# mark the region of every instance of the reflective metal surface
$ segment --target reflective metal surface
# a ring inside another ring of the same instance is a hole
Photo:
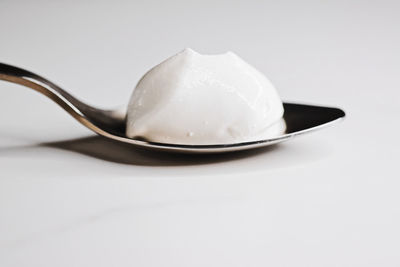
[[[211,145],[187,145],[156,143],[132,139],[125,137],[125,115],[115,110],[105,110],[92,107],[82,102],[65,91],[53,83],[42,77],[26,70],[9,65],[0,63],[0,80],[4,80],[10,82],[20,84],[35,90],[47,96],[59,105],[81,123],[88,128],[100,135],[118,141],[141,147],[158,150],[187,153],[218,153],[256,148],[266,146],[287,140],[296,136],[302,134],[316,130],[332,124],[341,120],[345,117],[345,113],[341,109],[328,107],[305,105],[300,104],[284,103],[285,114],[283,118],[286,124],[286,129],[285,133],[268,139],[249,142],[231,144]]]

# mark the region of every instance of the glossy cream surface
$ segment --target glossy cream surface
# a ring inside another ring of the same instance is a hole
[[[194,145],[202,145],[223,144],[243,142],[265,139],[283,131],[285,126],[282,119],[283,111],[282,102],[275,88],[265,76],[232,52],[218,55],[202,55],[190,49],[186,49],[181,52],[167,59],[147,72],[138,83],[129,102],[127,114],[127,136],[131,138],[141,138],[155,142]]]

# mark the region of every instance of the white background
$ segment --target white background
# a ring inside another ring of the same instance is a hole
[[[137,81],[150,67],[186,47],[210,54],[232,50],[266,74],[276,86],[284,100],[342,107],[348,114],[342,124],[260,151],[201,157],[172,155],[137,151],[129,146],[115,144],[95,136],[48,99],[26,88],[0,81],[0,266],[336,266],[400,266],[400,207],[399,142],[400,6],[397,1],[197,1],[131,1],[127,2],[29,1],[0,0],[0,61],[25,68],[43,75],[88,103],[103,107],[112,107],[126,103]]]

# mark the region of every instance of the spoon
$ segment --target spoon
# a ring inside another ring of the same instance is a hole
[[[125,113],[117,110],[106,110],[93,107],[82,102],[50,81],[38,75],[23,69],[6,64],[0,63],[0,80],[4,80],[10,82],[26,86],[50,98],[82,124],[99,135],[121,142],[150,149],[184,153],[217,153],[244,150],[262,147],[285,141],[301,134],[308,133],[340,121],[346,116],[343,110],[337,108],[288,103],[284,103],[284,114],[283,119],[286,125],[286,129],[284,133],[269,139],[246,142],[227,144],[205,145],[188,145],[160,143],[134,139],[126,137],[125,132]]]

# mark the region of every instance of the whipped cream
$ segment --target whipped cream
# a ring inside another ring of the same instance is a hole
[[[186,49],[181,52],[167,59],[147,72],[138,83],[129,102],[127,113],[127,126],[126,135],[131,138],[140,138],[154,142],[193,145],[225,144],[258,140],[270,137],[284,130],[283,116],[283,106],[275,88],[265,76],[232,52],[218,55],[202,55],[190,49]]]

